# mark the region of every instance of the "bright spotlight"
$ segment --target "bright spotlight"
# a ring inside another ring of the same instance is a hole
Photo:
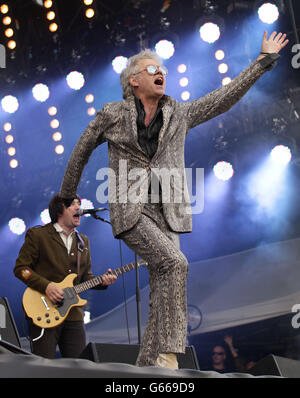
[[[43,210],[40,215],[41,220],[43,224],[47,224],[51,222],[51,220],[48,208],[44,210]]]
[[[38,83],[40,84],[36,84],[32,89],[32,92],[33,96],[36,100],[40,102],[44,102],[49,98],[50,94],[48,86],[44,84]]]
[[[11,232],[18,235],[22,235],[25,232],[26,228],[25,222],[21,219],[16,217],[10,220],[8,224]]]
[[[218,69],[219,73],[223,74],[227,72],[228,70],[228,65],[225,63],[221,63],[218,67]]]
[[[201,26],[201,27],[199,31],[201,36],[202,40],[209,43],[213,43],[217,41],[220,37],[220,30],[219,26],[211,22],[208,22]]]
[[[186,72],[187,68],[188,67],[184,64],[180,64],[177,69],[180,74],[181,72],[181,74]]]
[[[3,110],[8,113],[14,113],[18,110],[19,106],[19,104],[17,98],[13,96],[9,95],[6,95],[1,101],[1,105]]]
[[[190,99],[190,92],[188,91],[184,91],[183,93],[182,91],[181,98],[183,101],[186,101]]]
[[[213,168],[214,173],[217,178],[221,180],[226,181],[230,179],[233,176],[234,172],[232,165],[228,162],[224,161],[218,161]]]
[[[127,58],[123,56],[117,56],[113,59],[112,64],[113,68],[116,73],[119,74],[126,68],[127,64],[128,58]]]
[[[16,159],[12,159],[9,163],[9,166],[13,169],[17,168],[18,166],[18,161]]]
[[[215,58],[218,60],[223,60],[225,56],[225,54],[223,50],[217,50],[215,53]]]
[[[79,90],[84,86],[85,82],[84,77],[82,73],[75,71],[73,71],[69,73],[66,78],[68,84],[71,89],[75,90]]]
[[[290,149],[286,146],[282,145],[278,145],[274,147],[271,152],[271,157],[273,161],[279,164],[286,165],[291,161],[292,155]]]
[[[181,87],[186,87],[189,83],[189,82],[188,78],[184,77],[180,79],[179,83]]]
[[[226,77],[222,79],[222,85],[224,86],[230,83],[231,82],[231,78],[230,77]]]
[[[264,3],[263,5],[259,7],[258,12],[259,17],[261,21],[265,23],[270,24],[274,23],[279,17],[279,12],[278,8],[275,4],[269,3]]]
[[[93,209],[94,207],[93,203],[90,200],[82,198],[81,201],[81,209]],[[83,216],[87,217],[91,217],[90,216],[89,214],[87,214]]]
[[[64,146],[62,145],[57,145],[55,148],[55,152],[59,155],[63,154],[64,150]]]
[[[175,51],[174,45],[171,41],[167,40],[160,40],[155,46],[155,50],[158,55],[162,58],[164,59],[168,59],[172,57],[174,55]]]

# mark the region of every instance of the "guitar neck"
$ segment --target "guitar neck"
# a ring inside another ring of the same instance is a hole
[[[91,279],[74,286],[75,292],[78,294],[89,289],[91,289],[101,284],[102,284],[102,280],[101,276],[98,276]],[[128,264],[111,271],[112,274],[118,276],[134,269],[136,265],[135,261],[130,263]],[[139,266],[145,266],[146,264],[144,261],[140,261],[136,264]]]

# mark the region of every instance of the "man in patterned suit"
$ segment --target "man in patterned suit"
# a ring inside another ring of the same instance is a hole
[[[186,283],[188,263],[179,246],[179,234],[192,231],[191,208],[185,185],[178,182],[185,181],[184,144],[188,130],[230,109],[266,71],[271,69],[279,57],[277,53],[287,44],[286,35],[272,33],[268,40],[266,31],[263,37],[261,52],[256,60],[237,77],[227,85],[197,100],[186,103],[180,103],[164,94],[166,81],[167,71],[155,53],[146,50],[130,58],[127,66],[121,75],[124,101],[105,104],[80,138],[70,158],[60,190],[62,197],[71,197],[76,193],[83,169],[94,149],[99,145],[106,141],[108,145],[111,172],[109,176],[109,201],[110,215],[114,236],[121,239],[148,263],[150,290],[150,311],[137,362],[138,366],[158,365],[174,369],[178,368],[176,353],[185,353],[187,319],[186,308]],[[160,183],[159,189],[152,198],[155,176],[154,170],[176,170],[180,178],[171,181],[169,188]],[[139,184],[132,178],[126,178],[137,170],[144,173],[138,173]],[[165,189],[169,194],[169,201],[163,201]],[[175,200],[175,194],[181,196],[181,201]],[[132,201],[132,192],[137,193]],[[124,189],[124,177],[127,183]]]

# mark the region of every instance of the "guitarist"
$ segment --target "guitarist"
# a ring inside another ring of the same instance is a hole
[[[79,196],[67,200],[63,199],[57,194],[50,200],[49,211],[51,223],[42,226],[30,228],[26,234],[25,241],[20,250],[13,273],[29,287],[46,295],[54,304],[63,300],[63,291],[52,282],[61,282],[69,273],[77,273],[79,267],[79,276],[75,279],[75,284],[94,278],[91,269],[91,261],[89,241],[85,235],[79,234],[76,229],[80,224],[80,217],[78,213],[81,203]],[[73,307],[70,311],[65,321],[57,327],[45,329],[42,337],[32,342],[32,350],[34,354],[51,359],[55,357],[57,344],[63,357],[78,358],[86,345],[86,339],[83,320],[83,308]],[[101,276],[103,283],[94,289],[104,290],[117,279],[108,268],[107,273]],[[32,341],[41,335],[41,328],[33,324],[32,320],[28,318],[29,335]],[[77,255],[80,249],[80,265],[77,261]]]

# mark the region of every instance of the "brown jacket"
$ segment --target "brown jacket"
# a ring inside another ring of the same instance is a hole
[[[69,273],[77,273],[77,240],[74,236],[72,247],[69,255],[66,247],[60,236],[51,223],[44,226],[31,228],[27,231],[24,243],[20,250],[14,269],[14,275],[28,286],[43,293],[50,282],[61,282]],[[87,249],[82,252],[79,276],[75,281],[75,284],[85,281],[92,278],[91,265],[90,248],[88,239],[85,235],[80,234]],[[66,320],[82,320],[82,309],[74,307],[69,314]],[[104,289],[100,285],[98,289]]]
[[[161,170],[165,169],[170,170],[175,169],[180,173],[180,178],[170,182],[170,203],[163,203],[163,209],[164,215],[171,229],[176,232],[192,232],[192,215],[189,197],[187,190],[185,174],[184,145],[187,132],[192,128],[216,116],[229,110],[267,70],[257,59],[237,77],[227,85],[206,95],[198,100],[185,103],[180,103],[168,96],[162,97],[163,125],[159,134],[158,147],[152,159],[145,154],[138,143],[137,120],[137,112],[133,95],[123,101],[105,104],[102,110],[97,113],[96,117],[89,125],[78,141],[69,160],[60,191],[63,197],[73,197],[77,192],[77,188],[84,168],[90,156],[96,147],[104,142],[108,142],[109,160],[109,166],[112,172],[109,176],[109,202],[110,216],[113,232],[115,237],[134,226],[139,218],[148,196],[148,187],[151,181],[151,173],[155,169]],[[140,197],[136,204],[124,199],[124,190],[128,192],[133,191],[136,180],[128,178],[127,189],[124,185],[125,178],[135,169],[142,169],[145,173],[141,178],[145,184],[140,184]],[[174,192],[181,192],[182,202],[177,204],[174,199]],[[116,189],[112,189],[115,183]]]

